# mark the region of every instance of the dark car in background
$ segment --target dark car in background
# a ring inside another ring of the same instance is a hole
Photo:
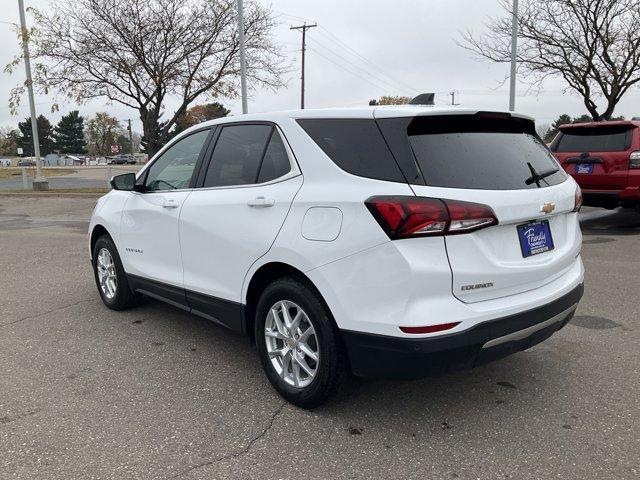
[[[17,164],[17,166],[22,167],[35,167],[36,165],[36,161],[32,159],[20,159]]]
[[[123,154],[108,158],[108,163],[114,165],[136,164],[137,160],[131,155],[126,155]]]
[[[608,121],[562,125],[550,146],[552,151],[567,173],[573,176],[582,189],[584,205],[608,208],[615,208],[619,206],[640,208],[640,121]]]

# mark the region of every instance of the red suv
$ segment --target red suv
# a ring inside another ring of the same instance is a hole
[[[583,123],[563,125],[550,146],[551,149],[567,173],[573,176],[582,189],[585,205],[612,208],[619,206],[640,208],[640,121],[610,121],[606,122]]]

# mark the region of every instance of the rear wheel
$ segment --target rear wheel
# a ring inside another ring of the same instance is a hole
[[[94,276],[99,293],[104,304],[109,308],[115,310],[122,310],[131,307],[136,304],[139,296],[131,290],[119,256],[114,243],[110,236],[105,234],[98,238],[93,250],[93,262]]]
[[[338,332],[333,323],[330,312],[318,294],[306,285],[293,278],[285,278],[276,281],[267,287],[261,296],[256,309],[255,334],[256,342],[262,365],[272,385],[286,400],[303,408],[313,408],[321,404],[333,393],[340,383],[346,371],[346,360]]]

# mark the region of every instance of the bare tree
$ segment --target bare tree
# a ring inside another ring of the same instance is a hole
[[[111,154],[111,146],[117,143],[117,139],[119,135],[124,135],[124,131],[118,119],[104,112],[98,112],[95,116],[88,120],[85,131],[86,141],[88,148],[89,155],[107,156]]]
[[[52,4],[51,13],[33,12],[36,23],[29,35],[33,48],[32,56],[36,61],[34,83],[42,91],[54,90],[80,103],[96,98],[105,97],[109,100],[138,110],[143,126],[147,152],[153,154],[169,137],[169,131],[194,100],[201,96],[216,97],[236,97],[239,80],[238,39],[235,0],[58,0]],[[282,85],[283,59],[271,36],[275,20],[269,9],[251,0],[245,2],[245,30],[247,77],[250,85],[276,88]],[[168,98],[178,99],[178,108],[165,116],[165,106]],[[11,105],[15,105],[22,90],[14,89]],[[19,63],[18,59],[8,66],[8,70]]]
[[[552,128],[550,123],[543,123],[541,124],[537,124],[536,127],[536,131],[539,137],[543,139],[546,139],[550,134]]]
[[[570,89],[580,94],[588,111],[595,121],[610,119],[619,101],[628,90],[640,81],[640,0],[521,0],[518,22],[518,72],[528,77],[540,87],[547,77],[562,77]],[[511,24],[512,0],[499,0],[507,15],[491,20],[486,24],[488,32],[478,35],[468,32],[464,34],[459,44],[486,59],[496,62],[509,62],[511,58]],[[597,100],[603,97],[606,103],[602,110],[598,108]]]
[[[411,97],[401,96],[383,96],[378,99],[373,99],[369,101],[369,106],[384,105],[402,105],[409,104],[412,99]]]

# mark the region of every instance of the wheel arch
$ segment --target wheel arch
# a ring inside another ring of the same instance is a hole
[[[95,245],[98,239],[103,235],[109,235],[113,240],[113,238],[107,229],[101,224],[96,224],[93,228],[91,232],[90,241],[90,254],[92,258]]]
[[[255,309],[261,294],[267,286],[277,279],[287,277],[292,277],[304,284],[318,295],[321,300],[325,305],[330,313],[332,312],[323,296],[317,287],[306,274],[297,268],[284,262],[272,261],[260,266],[253,274],[248,284],[243,311],[243,327],[245,332],[249,337],[252,343],[255,342],[254,334],[255,314]],[[336,329],[338,328],[332,313],[330,317]]]

